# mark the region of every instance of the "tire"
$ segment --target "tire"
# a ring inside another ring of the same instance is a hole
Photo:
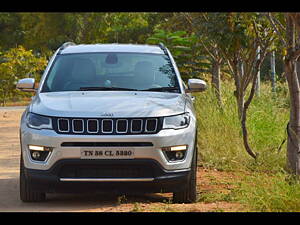
[[[21,155],[20,164],[20,175],[19,179],[20,183],[20,199],[24,202],[38,202],[45,201],[46,199],[46,194],[42,192],[40,192],[32,191],[30,184],[26,178],[24,168],[23,158]]]
[[[183,191],[179,192],[174,192],[173,195],[173,203],[195,203],[197,199],[196,179],[197,171],[197,141],[195,141],[194,151],[192,160],[191,171],[190,177],[186,188]]]

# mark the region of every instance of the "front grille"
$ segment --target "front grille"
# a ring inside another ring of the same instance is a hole
[[[157,118],[53,118],[52,124],[54,129],[57,133],[66,134],[71,134],[94,135],[112,135],[145,134],[153,134],[158,133],[162,128],[163,120],[162,116]]]

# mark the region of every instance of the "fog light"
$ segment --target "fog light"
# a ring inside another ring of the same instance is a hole
[[[185,154],[181,151],[177,151],[175,154],[176,159],[182,159],[184,155]]]
[[[39,151],[33,151],[32,154],[32,158],[38,160],[39,159],[41,155]]]
[[[51,153],[53,148],[51,147],[42,146],[28,145],[28,147],[30,151],[31,158],[36,161],[45,161],[50,153]]]
[[[188,148],[188,146],[186,145],[178,145],[180,146],[175,146],[163,147],[162,149],[165,156],[167,160],[171,162],[183,160],[185,158],[186,152]]]
[[[164,151],[184,151],[188,149],[188,146],[186,145],[177,145],[179,146],[176,146],[162,147],[163,152]]]

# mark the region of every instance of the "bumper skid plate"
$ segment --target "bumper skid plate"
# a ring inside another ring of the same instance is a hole
[[[190,170],[178,171],[166,171],[154,160],[147,159],[131,160],[108,160],[110,159],[100,160],[65,159],[56,162],[54,166],[49,170],[44,171],[31,169],[25,169],[25,173],[27,178],[30,183],[33,190],[50,193],[52,192],[63,193],[93,192],[128,193],[134,192],[135,193],[139,192],[143,193],[168,192],[180,191],[184,188],[188,182],[190,174]]]

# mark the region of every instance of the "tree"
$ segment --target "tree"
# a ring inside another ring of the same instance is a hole
[[[17,91],[15,88],[16,83],[19,79],[31,76],[39,80],[41,72],[45,69],[47,61],[46,61],[45,57],[38,57],[33,54],[31,50],[26,50],[23,46],[19,46],[16,48],[12,48],[7,51],[2,53],[1,57],[2,61],[0,64],[0,96],[3,107],[6,103],[7,99],[11,97],[17,93]]]
[[[278,35],[281,41],[281,46],[284,50],[285,54],[284,59],[284,68],[290,96],[290,115],[289,122],[287,128],[288,133],[287,150],[287,167],[290,172],[299,176],[300,174],[300,105],[300,61],[299,63],[300,57],[300,13],[286,13],[282,14],[276,13],[268,13],[266,15],[274,29],[274,30]]]
[[[149,44],[157,44],[162,43],[168,47],[174,58],[182,76],[183,80],[187,81],[189,78],[198,77],[200,72],[204,71],[208,66],[203,56],[199,54],[199,46],[197,43],[197,37],[193,34],[188,35],[186,31],[178,31],[174,32],[158,29],[156,29],[155,33],[145,41]]]
[[[20,26],[21,18],[20,14],[16,13],[0,13],[0,28],[1,32],[0,39],[0,48],[2,47],[3,50],[6,50],[10,48],[15,47],[18,45],[22,43],[24,34]]]
[[[206,43],[210,44],[212,50],[217,49],[222,55],[224,60],[227,64],[234,79],[236,89],[234,93],[237,103],[238,117],[241,123],[244,145],[247,152],[250,156],[256,159],[258,155],[251,148],[248,142],[248,133],[246,123],[247,115],[247,111],[254,96],[256,87],[258,74],[261,65],[275,38],[275,34],[268,24],[266,19],[261,16],[257,13],[207,13],[198,15],[202,18],[193,22],[199,29],[204,27],[205,38]],[[258,52],[260,55],[259,59],[257,56]]]
[[[214,19],[218,18],[213,15],[208,13],[184,13],[185,18],[190,24],[191,28],[195,33],[201,46],[205,52],[208,58],[211,63],[211,70],[212,78],[211,82],[215,92],[218,102],[219,106],[222,106],[221,85],[221,67],[223,63],[223,57],[219,49],[218,44],[208,37],[207,34],[209,27],[218,21],[214,21]]]

